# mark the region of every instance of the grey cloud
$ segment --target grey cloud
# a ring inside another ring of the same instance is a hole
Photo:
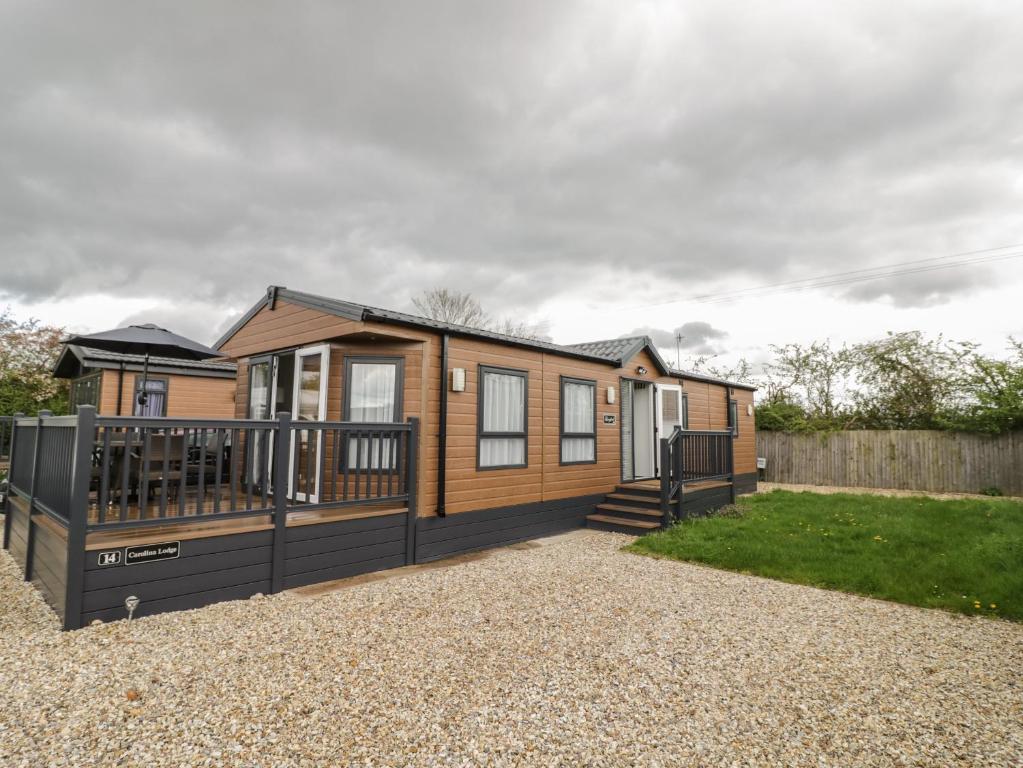
[[[542,3],[248,4],[243,14],[235,6],[178,2],[156,9],[128,3],[71,4],[13,3],[0,12],[0,294],[32,300],[96,291],[153,298],[184,297],[214,324],[225,306],[244,307],[271,282],[388,306],[405,306],[419,287],[443,283],[475,293],[495,313],[527,312],[540,301],[611,279],[622,270],[658,290],[719,290],[888,261],[894,253],[916,258],[1005,242],[1023,206],[1023,146],[1016,135],[1023,113],[1023,17],[1010,7],[949,2],[837,6],[798,1],[747,8],[740,18],[717,2],[686,4],[655,20],[627,4]],[[995,279],[981,272],[931,289],[927,278],[892,281],[884,289],[900,307],[976,290]],[[851,301],[877,294],[878,285],[844,292]]]
[[[673,358],[677,345],[680,350],[699,355],[716,355],[725,351],[719,343],[727,338],[730,334],[705,321],[690,321],[672,330],[649,327],[636,328],[621,337],[640,336],[649,336],[656,347],[670,353]],[[681,335],[681,342],[676,342],[676,335]]]

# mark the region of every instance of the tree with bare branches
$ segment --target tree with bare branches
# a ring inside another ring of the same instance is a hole
[[[481,303],[471,293],[464,293],[443,288],[434,288],[424,291],[412,301],[417,310],[425,317],[440,321],[532,340],[549,340],[547,322],[531,323],[509,318],[494,318],[484,310]]]

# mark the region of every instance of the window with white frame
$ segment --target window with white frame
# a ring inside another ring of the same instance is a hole
[[[478,467],[483,469],[526,467],[527,463],[527,373],[522,371],[484,366],[480,366],[478,389]]]
[[[596,381],[561,377],[561,420],[560,453],[562,464],[596,463]]]

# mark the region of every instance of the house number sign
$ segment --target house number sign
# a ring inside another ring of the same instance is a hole
[[[120,549],[102,551],[98,553],[97,565],[101,567],[136,564],[178,558],[180,554],[180,542],[165,542],[161,543],[142,545]]]
[[[616,422],[616,414],[603,414],[603,423],[607,425],[614,425]]]

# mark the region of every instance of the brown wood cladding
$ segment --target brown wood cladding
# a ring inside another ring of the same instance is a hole
[[[233,379],[185,375],[153,373],[150,377],[168,380],[167,405],[167,417],[190,418],[232,418],[236,412],[236,383]],[[120,412],[118,408],[119,370],[104,369],[100,391],[99,416],[132,415],[136,378],[142,378],[140,373],[124,372],[121,393]]]
[[[609,492],[620,480],[620,397],[613,406],[607,403],[607,388],[613,386],[620,395],[620,377],[678,384],[678,378],[660,376],[653,358],[644,350],[622,368],[481,339],[451,337],[448,369],[463,368],[466,372],[465,392],[448,392],[446,510],[449,514]],[[248,400],[248,355],[329,341],[331,352],[327,405],[327,420],[341,420],[345,354],[404,357],[403,419],[417,415],[421,420],[419,512],[425,517],[437,514],[437,473],[439,462],[440,372],[441,333],[332,317],[279,300],[274,311],[264,308],[224,346],[224,351],[239,356],[235,416],[245,418]],[[527,468],[476,470],[478,365],[523,369],[528,375]],[[560,465],[560,377],[564,375],[597,381],[597,460],[594,464]],[[726,386],[682,378],[687,394],[691,429],[727,429],[729,392]],[[738,404],[740,435],[736,440],[736,474],[755,472],[754,422],[745,410],[754,393],[736,388],[731,396]],[[408,340],[353,341],[342,337],[352,333],[376,333]],[[603,414],[614,414],[615,424],[603,424]]]
[[[290,347],[313,345],[347,333],[359,330],[364,324],[284,302],[278,301],[273,311],[265,307],[257,313],[222,346],[221,351],[229,357],[239,358]]]

